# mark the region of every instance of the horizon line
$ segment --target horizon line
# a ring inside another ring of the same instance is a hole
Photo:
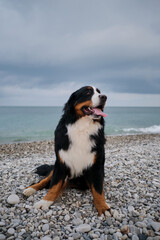
[[[56,105],[51,106],[47,105],[43,106],[44,105],[32,105],[34,106],[30,105],[13,105],[15,106],[9,105],[0,105],[0,107],[64,107],[64,105],[58,105],[60,106]],[[155,107],[159,108],[160,106],[135,106],[137,105],[133,106],[128,106],[130,105],[126,106],[128,105],[124,106],[112,105],[111,106],[107,106],[104,108],[111,107]]]

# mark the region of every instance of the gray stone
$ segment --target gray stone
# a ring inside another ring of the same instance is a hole
[[[48,220],[44,219],[42,219],[42,223],[47,224],[48,222]]]
[[[44,224],[42,227],[42,229],[45,233],[48,229],[49,231],[49,224]]]
[[[97,238],[98,238],[98,235],[94,233],[90,233],[89,235],[92,239]]]
[[[147,235],[145,234],[138,234],[139,239],[142,240],[146,240],[148,236],[148,233]]]
[[[129,229],[132,234],[135,234],[133,233],[138,234],[139,232],[139,231],[137,227],[133,225],[129,225]]]
[[[9,228],[7,232],[9,233],[7,234],[13,235],[15,233],[15,229],[13,228]]]
[[[81,235],[79,233],[75,233],[71,236],[76,240],[79,239]]]
[[[50,240],[52,239],[48,236],[45,236],[40,239],[42,240]]]
[[[132,238],[132,240],[139,240],[139,239],[137,235],[133,235]]]
[[[108,224],[106,225],[110,225],[109,226],[113,224],[112,221],[111,217],[108,217],[105,222]]]
[[[59,236],[57,236],[52,239],[54,240],[60,240]]]
[[[142,228],[146,228],[147,227],[146,223],[142,222],[136,222],[135,226],[136,225],[138,227]]]
[[[81,225],[79,224],[83,224],[83,222],[80,218],[76,218],[72,220],[72,223],[76,226]]]
[[[157,232],[160,231],[160,222],[157,222],[151,221],[150,225],[151,225],[153,229]]]
[[[122,235],[122,233],[121,232],[117,232],[115,233],[117,237],[121,239]]]
[[[7,198],[7,202],[10,204],[15,204],[19,203],[19,199],[18,195],[14,194],[11,195]]]
[[[0,234],[0,240],[5,240],[6,238],[4,234]]]
[[[118,211],[116,210],[114,210],[113,216],[114,220],[115,218],[116,220],[119,215]]]
[[[5,226],[5,222],[0,222],[0,227],[1,227]]]
[[[83,224],[79,225],[76,229],[76,231],[81,232],[83,233],[88,232],[91,230],[91,226],[88,224]]]
[[[130,212],[134,211],[134,207],[132,206],[128,206],[128,211]]]
[[[68,214],[66,215],[65,215],[64,219],[65,221],[69,221],[70,220],[70,216]]]
[[[118,240],[118,235],[117,237],[116,233],[113,234],[113,239],[116,240]]]

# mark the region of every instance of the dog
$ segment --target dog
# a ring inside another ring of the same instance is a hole
[[[49,208],[67,186],[74,187],[83,190],[91,188],[95,207],[97,210],[99,215],[110,209],[105,200],[103,185],[104,185],[104,172],[105,154],[104,147],[105,143],[104,128],[104,118],[106,115],[103,111],[107,98],[107,96],[101,94],[100,90],[92,86],[85,86],[74,92],[72,94],[64,107],[62,116],[55,131],[55,152],[56,158],[55,165],[43,165],[37,168],[36,171],[39,175],[46,176],[41,181],[26,188],[23,193],[25,196],[29,196],[45,187],[49,186],[49,190],[42,200],[41,200],[35,204],[35,208],[45,209]]]

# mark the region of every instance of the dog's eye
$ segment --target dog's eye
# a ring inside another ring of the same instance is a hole
[[[99,93],[101,93],[99,89],[97,87],[96,91]]]
[[[89,95],[93,94],[92,93],[92,90],[90,89],[88,90],[87,90],[86,94]]]

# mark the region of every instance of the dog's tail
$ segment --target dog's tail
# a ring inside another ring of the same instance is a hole
[[[45,164],[43,165],[42,165],[36,168],[35,173],[39,175],[40,176],[47,177],[53,169],[54,169],[55,165],[51,165]]]

